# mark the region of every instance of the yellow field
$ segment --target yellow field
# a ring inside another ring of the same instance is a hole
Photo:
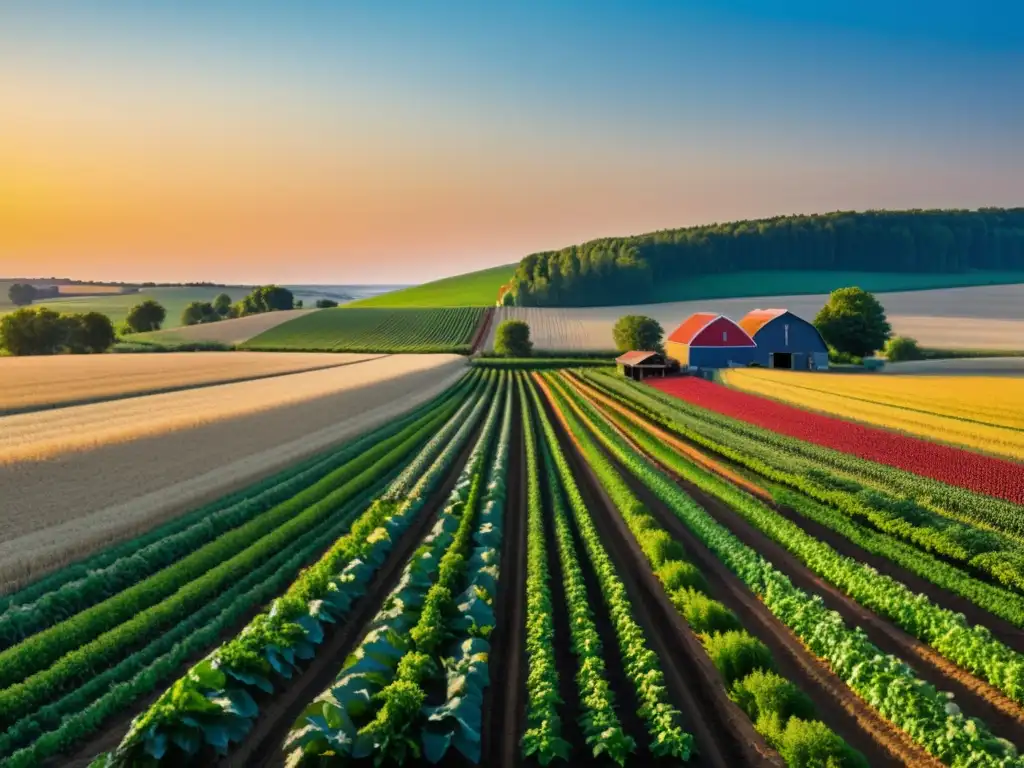
[[[730,386],[821,412],[1024,460],[1024,378],[971,376],[916,376],[793,372],[758,369],[733,369],[721,372],[723,379]]]

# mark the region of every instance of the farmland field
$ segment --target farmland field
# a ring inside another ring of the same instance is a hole
[[[253,352],[211,352],[200,355],[184,353],[153,354],[0,358],[0,415],[122,398],[152,393],[274,376],[336,366],[367,359],[370,355],[353,355],[345,358],[317,353],[277,354]]]
[[[401,308],[406,307],[485,307],[494,306],[500,287],[509,281],[517,265],[509,264],[481,270],[381,294],[352,302],[351,307]]]
[[[923,346],[948,349],[995,350],[1024,350],[1024,323],[1019,309],[1024,303],[1024,285],[999,285],[982,287],[888,293],[879,295],[895,333],[915,337]],[[521,307],[499,308],[485,349],[493,350],[493,329],[504,319],[522,319],[530,324],[532,338],[537,349],[560,352],[604,352],[614,348],[611,333],[615,321],[624,314],[643,314],[655,318],[668,334],[693,312],[706,311],[724,314],[737,320],[751,310],[760,307],[784,307],[811,321],[829,297],[820,295],[767,296],[610,307],[578,308],[539,308]]]
[[[859,374],[819,374],[761,369],[734,369],[721,372],[726,384],[737,389],[783,401],[804,408],[937,440],[1024,460],[1024,378],[970,376],[933,376],[924,381],[915,376],[874,376]]]
[[[359,309],[343,308],[323,310],[305,315],[275,327],[250,339],[243,347],[249,349],[299,350],[310,351],[434,353],[439,352],[468,353],[485,314],[485,309],[465,307],[448,309]]]
[[[125,340],[129,342],[170,346],[194,343],[211,342],[229,345],[241,344],[277,326],[319,310],[302,309],[269,312],[222,320],[218,322],[182,327],[165,328],[159,331],[133,334]]]
[[[1013,744],[1024,745],[1024,508],[1009,499],[979,494],[970,465],[944,482],[760,427],[598,369],[514,371],[461,367],[429,393],[268,478],[251,481],[85,557],[0,597],[0,759],[18,767],[42,764],[114,766],[386,764],[464,766],[609,765],[780,766],[1022,766]],[[952,461],[982,457],[962,450]]]

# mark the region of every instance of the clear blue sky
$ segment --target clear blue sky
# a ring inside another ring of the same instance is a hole
[[[526,253],[600,236],[746,217],[842,209],[1024,205],[1024,2],[518,2],[219,2],[8,2],[0,6],[0,169],[0,273],[70,274],[81,277],[311,282],[409,282],[515,260]]]

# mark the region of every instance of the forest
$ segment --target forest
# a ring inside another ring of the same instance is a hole
[[[587,306],[651,300],[653,286],[670,281],[682,281],[691,276],[751,270],[824,270],[917,273],[952,273],[979,270],[1024,270],[1024,208],[987,208],[976,210],[931,210],[840,212],[818,215],[797,215],[667,230],[627,237],[600,239],[558,250],[531,254],[520,261],[504,301],[521,306]]]

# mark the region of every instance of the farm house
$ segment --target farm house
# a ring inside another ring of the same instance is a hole
[[[741,319],[739,325],[756,343],[754,360],[764,367],[799,370],[823,370],[828,368],[828,348],[820,334],[813,324],[785,309],[755,309]]]
[[[673,362],[665,356],[655,351],[630,351],[616,358],[616,365],[621,367],[623,375],[638,381],[648,376],[655,375],[665,376],[666,372],[674,368]]]
[[[755,360],[757,352],[756,343],[746,331],[732,320],[722,315],[711,313],[694,313],[667,337],[665,344],[666,355],[677,360],[682,367],[719,368],[735,365],[746,365]]]

